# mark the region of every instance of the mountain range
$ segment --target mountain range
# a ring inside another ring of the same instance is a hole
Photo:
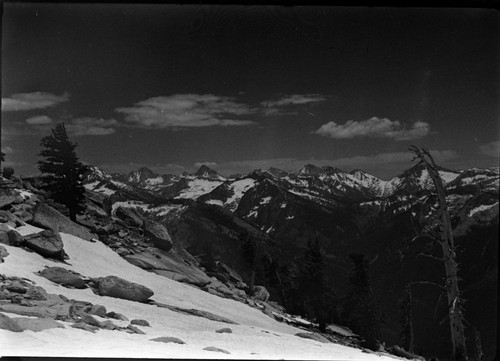
[[[410,242],[436,214],[436,200],[431,179],[423,165],[417,164],[389,180],[382,180],[359,169],[348,172],[332,167],[322,167],[308,164],[292,172],[272,168],[254,171],[248,174],[225,177],[204,165],[194,174],[160,175],[144,167],[125,175],[110,174],[91,166],[84,181],[88,192],[105,198],[104,204],[112,215],[118,207],[131,209],[166,225],[174,243],[182,245],[190,253],[201,260],[208,252],[237,271],[247,283],[251,272],[241,252],[241,243],[249,234],[267,252],[277,275],[283,278],[294,271],[294,265],[304,253],[308,243],[312,240],[319,242],[327,265],[327,274],[338,295],[346,293],[351,266],[348,255],[361,252],[369,259],[371,284],[384,316],[383,339],[388,343],[399,343],[399,323],[398,302],[405,286],[414,284],[414,329],[416,350],[425,355],[446,356],[450,349],[447,323],[441,321],[446,313],[446,308],[439,291],[421,285],[423,281],[441,283],[444,272],[443,264],[422,256],[423,250],[436,252],[437,248],[422,237]],[[467,337],[471,341],[473,328],[480,330],[485,355],[494,355],[496,351],[496,285],[498,265],[498,208],[499,168],[456,170],[438,168],[445,187],[457,245],[466,308],[465,316],[469,326]],[[269,290],[272,298],[294,312],[283,285],[257,273],[257,281]]]

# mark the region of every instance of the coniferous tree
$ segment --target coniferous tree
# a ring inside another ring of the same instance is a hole
[[[257,246],[255,241],[250,234],[246,233],[243,237],[243,242],[241,245],[243,256],[245,260],[250,267],[250,273],[251,271],[249,286],[249,290],[251,296],[254,290],[255,282],[257,267],[258,251]]]
[[[412,299],[411,284],[408,284],[403,291],[403,295],[400,301],[400,307],[401,315],[400,319],[401,323],[401,337],[400,335],[402,345],[407,351],[412,352],[414,351],[413,319],[412,316],[413,305]]]
[[[67,134],[64,124],[60,123],[50,130],[52,134],[41,139],[42,151],[38,154],[46,159],[38,162],[39,169],[44,174],[43,178],[45,183],[44,187],[51,195],[54,200],[64,205],[68,208],[70,219],[76,221],[76,215],[81,213],[84,209],[84,198],[83,175],[87,168],[79,161],[75,151],[77,144],[70,141]]]
[[[305,253],[302,268],[300,274],[299,285],[300,295],[302,295],[305,312],[316,319],[322,332],[326,331],[326,325],[332,318],[333,311],[335,307],[335,302],[332,289],[327,283],[325,271],[325,266],[319,242],[308,242],[308,246]]]
[[[351,288],[345,300],[343,317],[349,327],[364,339],[363,346],[373,350],[377,350],[379,346],[378,340],[379,336],[381,320],[373,295],[369,282],[368,273],[368,262],[363,254],[351,254],[350,257],[353,264],[353,270],[349,279]]]

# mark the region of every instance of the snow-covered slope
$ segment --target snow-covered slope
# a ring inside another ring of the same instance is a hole
[[[91,243],[67,234],[61,234],[69,260],[64,264],[44,258],[33,252],[28,252],[21,248],[5,246],[9,254],[0,266],[0,273],[8,276],[25,277],[46,289],[49,293],[62,294],[69,298],[104,305],[107,309],[124,314],[131,319],[139,318],[148,320],[151,326],[141,328],[147,334],[143,335],[104,330],[93,333],[69,327],[68,323],[60,321],[66,328],[50,329],[39,332],[27,331],[17,333],[0,329],[0,356],[18,355],[31,356],[88,357],[106,356],[110,357],[201,358],[331,359],[342,360],[389,360],[394,358],[367,353],[360,350],[332,343],[320,343],[313,340],[300,338],[294,335],[300,330],[279,322],[242,303],[218,297],[133,266],[100,242]],[[153,299],[158,302],[186,308],[194,308],[211,312],[235,321],[239,325],[231,325],[232,333],[216,333],[215,331],[228,325],[219,322],[182,314],[148,304],[95,295],[90,289],[79,290],[65,288],[35,274],[47,266],[60,266],[90,277],[113,275],[147,286],[155,292]],[[162,336],[171,336],[181,338],[187,344],[157,343],[148,340]],[[217,353],[202,350],[207,346],[213,346],[229,351],[231,354]],[[17,228],[24,235],[40,230],[30,226]],[[127,322],[114,320],[117,325],[126,326]]]

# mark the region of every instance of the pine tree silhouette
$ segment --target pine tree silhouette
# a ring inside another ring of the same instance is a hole
[[[325,266],[321,249],[318,242],[309,242],[304,257],[302,268],[299,277],[299,285],[300,293],[303,297],[304,308],[307,313],[316,318],[319,325],[320,331],[325,332],[327,321],[331,321],[334,307],[334,300],[333,291],[327,283],[325,271]]]
[[[380,347],[378,342],[381,319],[370,287],[368,275],[368,263],[363,254],[351,254],[350,257],[353,264],[353,270],[349,279],[351,287],[351,289],[344,302],[344,308],[343,317],[347,324],[354,332],[363,337],[364,341],[362,345],[375,351]]]
[[[64,205],[68,208],[70,219],[76,221],[76,215],[81,213],[85,209],[84,204],[84,198],[83,175],[87,168],[79,161],[75,151],[77,144],[70,141],[67,134],[64,124],[60,123],[50,130],[52,134],[41,139],[42,151],[38,154],[46,159],[38,162],[38,166],[43,175],[44,183],[44,187],[51,195],[54,200]]]

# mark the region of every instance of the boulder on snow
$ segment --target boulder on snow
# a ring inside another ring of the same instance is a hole
[[[35,318],[17,317],[12,319],[24,330],[28,330],[38,332],[48,329],[57,328],[65,328],[62,324],[52,319],[48,318]]]
[[[120,206],[116,208],[115,213],[116,216],[128,224],[132,226],[139,227],[141,227],[143,223],[143,218],[134,210],[133,209]]]
[[[143,319],[134,319],[129,322],[133,325],[136,325],[146,327],[150,327],[150,325],[148,321]]]
[[[124,279],[114,276],[108,276],[99,280],[98,285],[98,291],[101,296],[106,296],[124,299],[133,301],[142,302],[146,302],[154,293],[152,290],[142,285],[136,283],[130,282]]]
[[[4,247],[0,245],[0,263],[4,262],[4,258],[8,256],[9,254],[5,247]]]
[[[165,251],[170,251],[173,245],[171,238],[166,227],[159,223],[154,221],[148,220],[144,220],[144,234],[153,242],[154,246]]]
[[[150,341],[159,342],[168,343],[185,344],[185,342],[175,337],[163,336],[165,337],[159,337],[148,340]]]
[[[97,305],[93,305],[91,309],[88,312],[89,314],[98,316],[103,317],[105,317],[107,312],[106,307],[102,305],[96,304]]]
[[[323,343],[327,343],[331,342],[324,336],[318,333],[313,333],[299,332],[294,335],[303,338],[310,339]]]
[[[81,329],[94,333],[100,329],[96,326],[93,326],[81,321],[71,325],[72,328],[76,328]]]
[[[52,230],[45,230],[40,232],[32,234],[27,235],[22,237],[23,243],[29,248],[33,250],[43,256],[53,258],[59,259],[63,260],[65,254],[63,248],[64,245],[61,238],[59,234]]]
[[[263,286],[255,286],[253,290],[252,296],[254,299],[266,302],[269,300],[270,295],[267,289]]]
[[[0,329],[3,329],[14,332],[22,332],[23,328],[14,320],[6,315],[0,313]]]
[[[133,325],[129,324],[126,328],[132,332],[132,333],[139,334],[145,334],[144,332],[137,327]]]
[[[203,348],[203,350],[217,352],[225,353],[226,354],[230,354],[230,352],[226,350],[216,347],[212,346],[208,346],[208,347]]]
[[[8,227],[3,224],[1,226],[5,229],[0,229],[0,243],[7,245],[16,246],[16,247],[20,246],[23,241],[23,237],[15,230]]]
[[[215,331],[217,333],[232,333],[232,330],[229,328],[222,328]]]
[[[86,240],[90,240],[97,237],[82,226],[74,222],[53,208],[44,203],[40,203],[33,208],[33,218],[32,223],[37,226],[50,229],[56,232],[60,232],[67,233]]]
[[[122,314],[112,311],[105,314],[107,315],[104,316],[111,318],[123,321],[128,321],[128,318]]]
[[[37,273],[41,276],[51,281],[67,287],[82,289],[87,287],[85,283],[81,277],[77,274],[71,271],[61,267],[49,267]]]

